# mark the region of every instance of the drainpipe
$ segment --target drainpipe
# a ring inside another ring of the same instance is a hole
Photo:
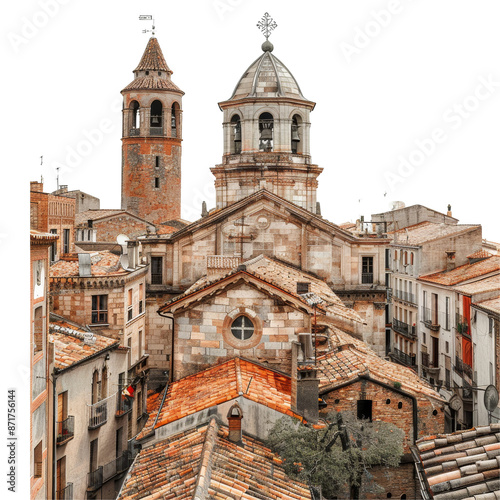
[[[170,368],[169,381],[172,382],[174,381],[174,369],[173,371],[174,363],[174,356],[175,334],[175,326],[173,314],[172,316],[163,315],[159,310],[158,312],[159,315],[164,318],[169,319],[172,321],[172,328],[171,351]]]
[[[53,476],[52,481],[53,479],[53,499],[57,498],[56,495],[56,490],[57,486],[56,482],[57,464],[57,438],[56,429],[57,415],[56,410],[57,412],[56,401],[56,376],[54,371],[52,374],[53,396],[53,431]]]

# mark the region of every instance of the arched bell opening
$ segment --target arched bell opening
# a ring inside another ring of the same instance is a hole
[[[140,106],[137,101],[133,100],[130,104],[129,110],[130,126],[130,135],[139,135],[140,131]]]
[[[274,121],[273,116],[269,113],[264,111],[259,117],[259,151],[273,151],[273,137]]]
[[[163,108],[162,104],[159,100],[155,100],[151,105],[150,120],[150,131],[151,135],[162,135],[163,131]]]
[[[293,154],[301,153],[302,151],[301,145],[302,125],[302,120],[300,116],[296,114],[292,117],[291,132],[291,150]]]
[[[242,139],[241,128],[241,121],[239,115],[234,115],[231,119],[231,154],[241,154],[241,143]]]
[[[178,137],[178,133],[180,117],[180,109],[179,104],[175,102],[175,103],[172,104],[171,111],[171,136],[174,137]]]

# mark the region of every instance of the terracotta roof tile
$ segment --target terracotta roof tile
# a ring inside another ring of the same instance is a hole
[[[477,305],[482,308],[497,314],[500,314],[500,296],[495,298],[481,301],[474,303]]]
[[[158,419],[156,419],[158,410],[153,410],[137,439],[141,439],[151,432],[156,421],[155,429],[187,416],[236,398],[242,395],[246,398],[262,405],[270,407],[284,414],[301,418],[291,411],[291,378],[286,375],[241,358],[231,360],[174,382],[168,386],[168,391]]]
[[[478,293],[489,292],[500,290],[500,274],[493,276],[466,284],[455,287],[455,290],[463,294],[469,295],[473,295]]]
[[[91,270],[92,276],[109,276],[126,275],[130,273],[122,268],[119,262],[120,256],[105,250],[107,251],[94,252],[90,252],[91,256]],[[50,278],[79,276],[79,265],[78,261],[65,261],[61,260],[50,266]]]
[[[166,62],[157,38],[153,36],[149,40],[145,50],[141,59],[138,65],[134,71],[148,70],[163,71],[173,73],[169,68]]]
[[[392,386],[396,382],[400,382],[402,390],[414,396],[422,396],[431,397],[436,400],[444,402],[441,396],[435,391],[411,369],[381,358],[362,341],[357,339],[333,326],[330,326],[330,343],[335,347],[331,352],[318,356],[318,361],[320,384],[320,391],[333,388],[350,380],[355,380],[361,375],[368,375],[375,380]]]
[[[156,75],[149,75],[147,76],[137,77],[129,84],[122,90],[124,91],[135,90],[152,89],[173,91],[181,94],[185,93],[170,80],[171,79],[157,77]]]
[[[218,499],[292,499],[301,500],[311,499],[310,489],[306,485],[292,479],[286,475],[277,456],[257,440],[244,436],[239,444],[228,441],[228,428],[219,425],[213,417],[209,423],[197,428],[175,435],[141,451],[136,458],[119,495],[119,500],[134,500],[146,497],[150,498],[175,499],[207,498]]]
[[[493,424],[445,435],[431,436],[418,440],[416,444],[416,451],[423,468],[423,475],[427,483],[429,492],[435,500],[456,499],[471,498],[469,499],[489,498],[482,495],[500,491],[500,424]]]
[[[493,256],[471,264],[466,264],[455,268],[449,271],[444,271],[423,276],[419,278],[420,281],[450,286],[454,285],[498,271],[500,271],[500,256]]]
[[[450,224],[436,223],[426,221],[396,231],[389,232],[388,234],[394,237],[392,244],[395,245],[403,245],[418,246],[434,240],[449,236],[467,232],[482,227],[478,225]]]
[[[62,370],[69,367],[74,364],[94,355],[107,348],[114,345],[118,346],[119,341],[90,332],[82,327],[64,320],[51,320],[49,326],[49,341],[54,343],[55,351],[55,369]],[[95,343],[91,345],[86,344],[83,339],[83,333],[93,333],[95,339]]]

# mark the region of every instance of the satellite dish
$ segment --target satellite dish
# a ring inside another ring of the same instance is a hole
[[[117,243],[122,247],[122,253],[123,255],[127,254],[127,245],[126,241],[130,239],[127,235],[123,234],[119,234],[116,239]]]
[[[493,412],[497,407],[499,400],[499,395],[498,391],[494,385],[489,385],[486,389],[484,395],[484,404],[486,408],[489,412]]]
[[[129,262],[128,255],[126,254],[122,254],[119,259],[119,262],[122,268],[126,270],[129,266]]]

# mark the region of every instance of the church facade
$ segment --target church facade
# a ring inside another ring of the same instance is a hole
[[[275,259],[322,280],[363,320],[360,336],[380,355],[386,354],[386,249],[389,241],[379,232],[357,236],[322,217],[317,196],[318,178],[323,169],[312,163],[310,147],[311,114],[316,104],[305,98],[298,83],[286,66],[275,56],[272,44],[267,40],[262,46],[262,53],[244,72],[230,98],[218,104],[223,113],[223,154],[221,163],[211,169],[215,179],[216,207],[209,211],[205,209],[200,219],[179,229],[180,211],[180,99],[182,92],[169,80],[171,75],[157,40],[152,37],[134,74],[137,78],[123,91],[124,105],[122,180],[122,207],[162,228],[178,225],[173,232],[157,231],[139,238],[144,260],[150,264],[147,286],[150,323],[148,331],[150,367],[163,368],[169,364],[171,353],[171,322],[155,315],[157,309],[186,290],[202,277],[213,272],[228,271],[239,264],[262,255]],[[160,123],[152,122],[159,115],[152,104],[162,98]]]

